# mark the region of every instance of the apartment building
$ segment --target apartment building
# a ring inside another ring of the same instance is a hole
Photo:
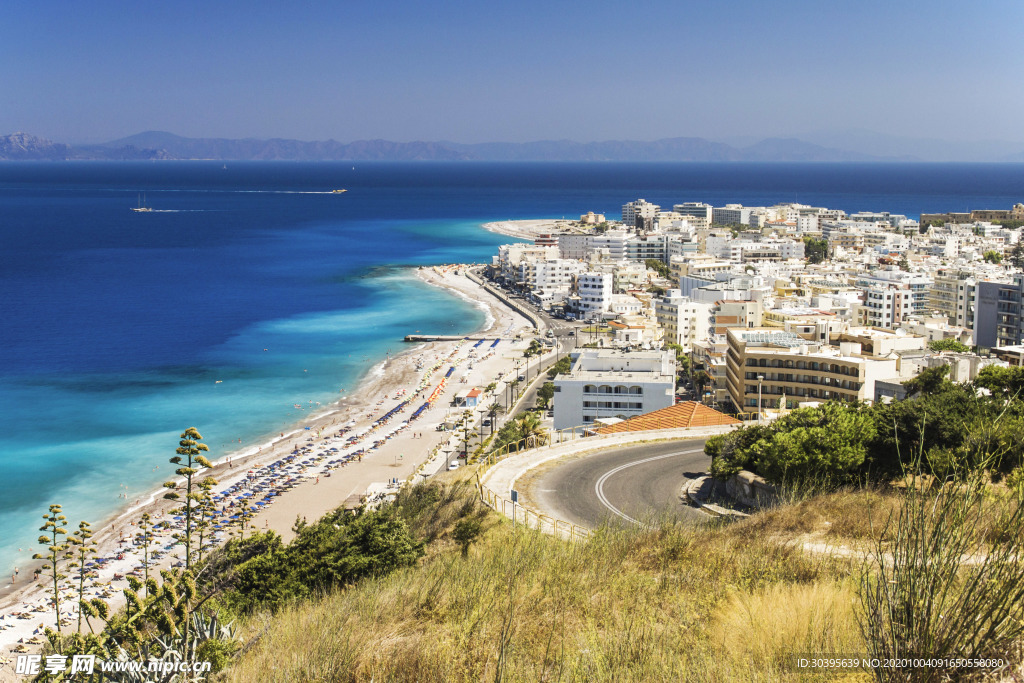
[[[634,228],[637,224],[637,216],[648,219],[653,222],[654,218],[662,208],[658,205],[650,203],[642,198],[623,205],[622,210],[622,223],[628,229]]]
[[[704,222],[705,225],[709,225],[713,222],[718,222],[713,213],[714,209],[711,205],[699,202],[687,202],[673,205],[673,212],[684,216],[696,218]]]
[[[799,403],[835,400],[851,402],[874,399],[874,381],[897,376],[897,358],[865,356],[859,343],[841,341],[838,347],[810,342],[793,333],[770,328],[756,328],[746,330],[732,329],[727,331],[728,349],[726,359],[727,383],[730,400],[740,410],[752,411],[799,407]]]
[[[627,418],[674,405],[676,370],[675,354],[670,351],[624,351],[612,349],[582,349],[573,355],[572,367],[568,374],[560,374],[555,378],[554,413],[554,426],[556,430],[589,425],[599,418],[617,417]]]
[[[498,270],[502,279],[509,284],[519,284],[520,270],[520,264],[525,261],[550,260],[559,258],[560,253],[558,247],[552,246],[540,246],[524,243],[504,245],[499,247],[498,255],[494,259],[493,266]],[[521,283],[524,287],[526,282]]]
[[[690,352],[695,342],[704,340],[709,336],[712,305],[707,303],[695,302],[684,296],[679,289],[671,289],[666,292],[665,296],[654,302],[655,314],[658,324],[663,328],[665,342],[680,345],[685,352]]]
[[[957,268],[942,268],[936,271],[933,283],[928,292],[928,304],[930,311],[944,315],[950,324],[973,329],[974,325],[977,294],[977,282],[974,272]]]
[[[909,289],[895,286],[874,286],[865,288],[863,302],[855,308],[854,316],[858,325],[888,329],[893,329],[899,326],[913,314],[913,296]]]
[[[1024,274],[1015,274],[1011,283],[985,282],[978,282],[974,338],[977,345],[990,348],[1020,345],[1024,339],[1024,322],[1021,303],[1024,296]]]
[[[578,313],[584,319],[599,317],[610,309],[613,291],[613,277],[611,273],[588,271],[578,275],[577,292],[579,296]]]

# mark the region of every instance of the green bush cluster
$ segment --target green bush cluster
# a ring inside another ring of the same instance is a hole
[[[904,384],[908,392],[908,399],[870,406],[831,402],[815,408],[799,409],[767,425],[757,425],[708,440],[705,451],[712,459],[711,474],[724,479],[742,469],[753,470],[774,484],[791,483],[808,479],[834,486],[854,481],[884,480],[901,474],[908,459],[921,455],[922,472],[941,477],[959,477],[983,467],[998,478],[1024,465],[1024,445],[1019,436],[1024,430],[1024,368],[1003,368],[992,366],[983,369],[973,384],[958,384],[947,380],[948,366],[927,369]]]
[[[280,536],[272,531],[261,532],[244,539],[233,539],[219,552],[210,558],[209,574],[226,582],[228,590],[222,596],[223,603],[237,613],[248,613],[260,608],[274,610],[289,602],[346,585],[366,576],[378,576],[415,563],[423,554],[423,544],[414,538],[407,523],[392,505],[375,510],[348,511],[339,509],[310,524],[297,522],[295,529],[297,534],[290,544],[284,544]]]

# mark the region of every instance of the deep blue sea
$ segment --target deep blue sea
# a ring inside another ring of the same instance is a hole
[[[0,573],[34,552],[39,518],[50,502],[62,503],[71,523],[102,520],[126,501],[141,497],[167,478],[178,432],[196,425],[216,458],[256,443],[305,417],[292,404],[327,403],[354,388],[370,367],[402,348],[401,337],[410,332],[469,333],[483,324],[483,314],[465,302],[419,283],[404,266],[487,260],[508,239],[479,229],[481,223],[494,220],[576,216],[589,210],[617,217],[623,203],[642,197],[667,207],[685,201],[763,205],[792,201],[853,211],[908,213],[1008,207],[1024,198],[1024,165],[447,164],[146,162],[138,163],[0,163],[0,493]],[[132,213],[142,192],[153,213]]]

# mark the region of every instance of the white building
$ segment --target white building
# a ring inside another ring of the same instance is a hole
[[[627,229],[635,228],[637,216],[653,220],[662,207],[658,205],[650,203],[642,198],[622,206],[622,222]]]
[[[520,273],[520,265],[523,261],[536,260],[549,260],[559,258],[559,248],[554,246],[540,246],[524,243],[501,245],[497,256],[494,260],[494,264],[498,269],[506,283],[514,284],[519,281]]]
[[[631,260],[644,261],[648,259],[656,259],[664,262],[668,260],[667,246],[668,242],[667,235],[658,233],[651,233],[643,235],[632,235],[625,241],[624,258]]]
[[[686,353],[691,351],[694,343],[706,340],[710,332],[710,323],[713,305],[708,303],[695,302],[682,295],[680,289],[670,289],[663,298],[655,300],[655,313],[658,324],[664,329],[664,342],[680,345]]]
[[[580,274],[578,278],[579,314],[584,319],[599,317],[610,309],[613,290],[613,276],[609,273],[589,271]]]
[[[892,329],[900,326],[914,311],[912,292],[907,288],[895,286],[876,285],[868,287],[864,290],[864,300],[862,305],[858,307],[855,315],[858,324],[876,328]]]
[[[676,370],[675,355],[670,351],[640,351],[626,352],[609,349],[582,349],[574,357],[571,372],[555,377],[554,414],[554,428],[558,430],[590,425],[598,418],[621,417],[626,418],[674,405]]]
[[[683,216],[691,216],[703,220],[708,226],[713,222],[718,222],[713,213],[714,209],[711,205],[699,202],[688,202],[680,204],[673,205],[673,211]]]

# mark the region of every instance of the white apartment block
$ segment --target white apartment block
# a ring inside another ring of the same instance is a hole
[[[583,349],[575,356],[570,373],[558,375],[555,379],[554,412],[554,428],[558,430],[590,425],[598,418],[631,417],[674,405],[676,370],[675,355],[669,351],[640,351],[626,352],[609,349]]]
[[[658,324],[664,329],[664,342],[680,345],[686,353],[691,351],[694,343],[706,340],[710,332],[710,322],[713,306],[710,304],[691,301],[688,297],[684,297],[679,289],[672,289],[667,292],[665,296],[655,301],[655,313]]]
[[[643,261],[650,259],[655,259],[666,262],[668,258],[667,252],[668,236],[664,234],[651,233],[643,235],[632,235],[625,242],[625,258],[630,260]]]
[[[561,258],[568,259],[582,260],[586,258],[587,254],[592,247],[594,235],[589,234],[564,233],[557,236],[559,252]]]
[[[626,247],[627,239],[630,237],[625,230],[609,230],[602,234],[592,236],[589,253],[598,250],[607,249],[610,260],[617,261],[624,259],[626,256]]]
[[[683,216],[691,216],[695,218],[702,219],[707,225],[717,221],[713,213],[715,211],[711,205],[699,202],[686,202],[673,205],[673,211]]]
[[[635,228],[637,216],[653,220],[662,207],[658,205],[650,203],[642,198],[623,205],[622,210],[622,222],[627,229]]]
[[[739,204],[728,204],[723,207],[713,207],[713,212],[714,223],[721,225],[750,225],[750,219],[753,212],[760,210],[765,212],[765,207],[745,207]]]
[[[857,308],[856,315],[858,324],[876,328],[892,329],[900,326],[914,312],[914,302],[913,293],[907,288],[895,286],[876,285],[867,287],[864,291],[864,302]]]
[[[559,248],[554,246],[540,246],[524,243],[501,245],[494,263],[505,282],[514,284],[520,281],[520,264],[525,261],[550,260],[559,259]]]
[[[580,274],[577,281],[577,291],[580,298],[579,305],[579,312],[583,319],[598,317],[609,311],[613,292],[613,276],[609,273],[589,271]]]
[[[861,288],[876,286],[894,286],[909,289],[913,299],[912,312],[921,315],[928,314],[928,297],[933,281],[931,277],[916,273],[909,273],[893,267],[875,270],[870,273],[858,276],[855,285]]]

